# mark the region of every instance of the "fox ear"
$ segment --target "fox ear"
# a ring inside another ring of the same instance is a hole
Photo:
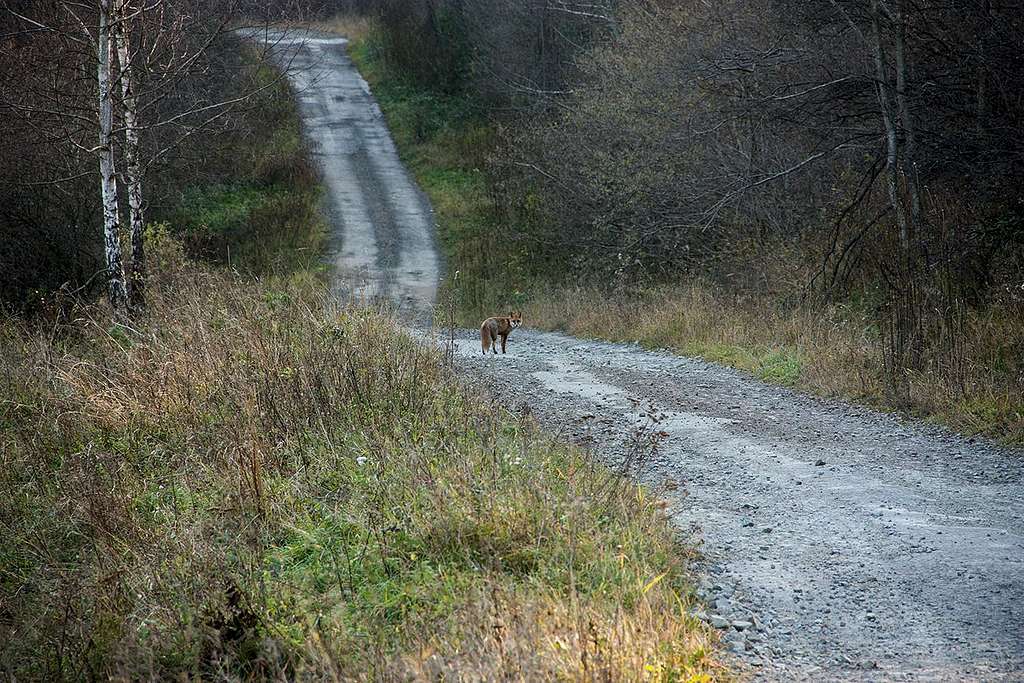
[[[510,311],[509,313],[509,317],[514,317],[514,313]]]

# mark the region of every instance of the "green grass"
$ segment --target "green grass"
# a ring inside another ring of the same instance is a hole
[[[671,677],[723,673],[713,661],[711,632],[689,618],[688,549],[678,542],[657,498],[590,460],[586,454],[540,431],[530,419],[505,413],[455,380],[435,349],[417,344],[389,320],[362,309],[336,310],[314,277],[250,279],[189,264],[165,235],[151,249],[165,274],[153,284],[150,317],[125,341],[90,323],[87,309],[54,342],[48,333],[8,321],[0,328],[4,398],[0,403],[0,486],[14,494],[0,498],[0,588],[8,637],[0,645],[0,656],[21,679],[50,679],[85,668],[94,677],[434,677],[440,672],[533,678],[630,677],[649,665]]]
[[[484,116],[481,105],[468,94],[450,95],[431,91],[397,75],[390,69],[378,49],[372,29],[351,42],[349,53],[370,85],[386,119],[401,156],[431,200],[436,213],[440,242],[449,265],[444,289],[455,296],[460,324],[476,326],[481,318],[522,304],[534,281],[529,253],[514,241],[514,231],[503,223],[489,194],[484,157],[494,145],[494,131]]]
[[[213,186],[202,188],[190,188],[184,195],[181,205],[181,212],[189,218],[182,228],[186,230],[201,230],[220,235],[243,231],[253,211],[271,200],[274,193],[261,188],[242,186]]]
[[[257,274],[284,273],[313,270],[319,268],[327,233],[320,209],[320,188],[301,133],[301,125],[294,96],[284,79],[264,63],[251,68],[249,88],[257,93],[232,130],[225,132],[218,144],[218,158],[233,160],[224,165],[219,181],[185,187],[178,205],[156,218],[184,243],[190,256]]]

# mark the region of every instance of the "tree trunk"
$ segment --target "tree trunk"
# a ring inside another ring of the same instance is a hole
[[[896,17],[896,97],[900,120],[904,135],[904,143],[902,153],[902,169],[910,203],[910,215],[909,236],[911,240],[920,228],[922,219],[922,209],[916,153],[915,127],[908,101],[907,88],[907,79],[908,69],[905,46],[906,21],[901,0],[896,0]]]
[[[975,71],[975,93],[976,103],[975,124],[978,146],[982,145],[986,130],[986,119],[988,112],[987,101],[988,97],[987,78],[987,63],[989,44],[989,37],[991,33],[991,4],[990,0],[985,0],[982,4],[982,16],[980,22],[982,28],[976,32],[974,41],[977,52]]]
[[[901,248],[904,254],[909,253],[910,237],[905,207],[901,196],[900,181],[900,157],[891,86],[882,38],[880,11],[878,0],[872,0],[871,11],[874,56],[878,94],[887,147],[887,162],[888,190],[891,204],[895,212]]]
[[[125,128],[126,181],[128,194],[131,257],[128,286],[129,305],[133,311],[143,310],[145,304],[145,282],[146,274],[144,240],[144,220],[140,139],[138,124],[138,109],[133,80],[132,57],[129,44],[130,36],[127,1],[121,1],[117,34],[117,53],[119,58]]]
[[[127,310],[127,297],[121,251],[117,180],[115,167],[112,130],[113,126],[112,73],[113,45],[111,39],[111,0],[102,0],[99,4],[99,26],[97,50],[98,62],[99,130],[99,150],[100,184],[104,223],[104,236],[109,298],[114,311],[115,319],[125,319]]]

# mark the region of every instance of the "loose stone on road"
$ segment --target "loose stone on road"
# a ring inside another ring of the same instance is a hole
[[[698,593],[708,607],[696,615],[721,630],[727,649],[750,666],[755,678],[769,680],[1024,680],[1024,458],[1020,453],[860,407],[803,396],[720,366],[628,345],[586,341],[554,333],[519,331],[510,339],[508,355],[482,357],[473,331],[464,331],[456,354],[462,372],[488,377],[497,399],[514,410],[526,405],[542,423],[590,447],[605,463],[621,463],[631,433],[653,413],[659,430],[669,435],[642,477],[674,501],[673,518],[699,544],[706,559]]]

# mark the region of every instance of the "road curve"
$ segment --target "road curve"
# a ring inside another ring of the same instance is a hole
[[[247,30],[246,37],[266,45],[274,62],[285,72],[298,98],[304,131],[319,164],[326,193],[325,210],[332,230],[328,256],[333,267],[335,291],[339,298],[384,305],[398,312],[403,319],[416,324],[429,324],[440,275],[440,259],[435,245],[433,213],[427,200],[402,164],[383,117],[367,85],[345,52],[346,39],[302,30]]]
[[[513,408],[528,408],[544,423],[589,447],[608,464],[622,461],[630,436],[654,414],[667,438],[639,475],[670,497],[674,521],[700,543],[706,560],[700,591],[708,606],[699,616],[720,627],[728,648],[756,680],[1024,680],[1024,454],[848,404],[803,396],[717,365],[625,345],[585,341],[553,333],[516,331],[505,356],[481,357],[476,331],[460,331],[458,369],[493,386],[496,398]],[[257,38],[274,43],[273,55],[295,85],[307,136],[315,144],[328,194],[327,211],[336,231],[331,247],[338,292],[354,299],[388,302],[412,319],[426,320],[440,276],[430,207],[404,170],[368,88],[345,54],[343,39],[260,31]]]
[[[514,409],[528,408],[542,423],[587,446],[609,465],[622,462],[631,434],[653,414],[660,421],[647,427],[669,435],[639,474],[655,488],[672,481],[666,492],[675,522],[699,544],[707,562],[699,593],[709,604],[698,616],[720,627],[728,649],[759,680],[973,680],[1024,680],[1024,454],[868,409],[801,395],[718,365],[628,345],[587,341],[554,333],[514,332],[506,356],[481,356],[477,334],[466,331],[456,354],[462,372],[488,378],[497,399]]]

